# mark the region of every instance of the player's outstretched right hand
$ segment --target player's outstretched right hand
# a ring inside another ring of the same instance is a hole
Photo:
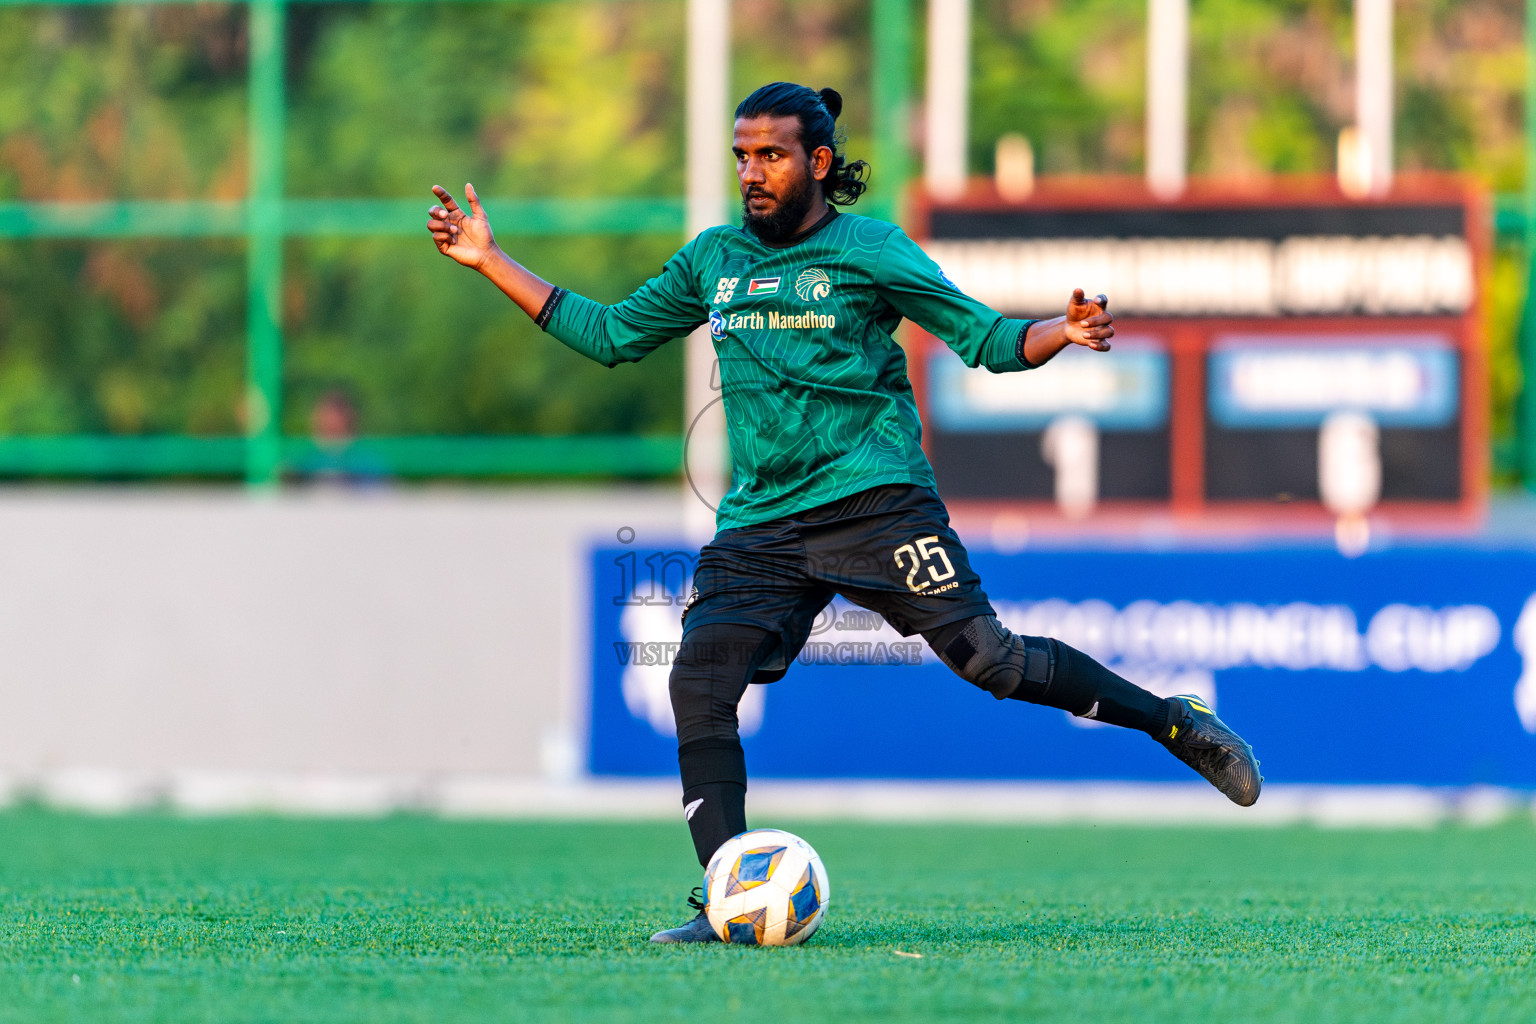
[[[440,186],[433,185],[432,190],[443,204],[430,206],[427,227],[439,251],[463,265],[479,270],[496,248],[491,226],[472,184],[466,183],[465,193],[470,206],[470,213],[466,214],[447,191]]]
[[[1086,298],[1083,289],[1077,287],[1069,300],[1064,328],[1067,341],[1099,351],[1110,351],[1110,338],[1116,334],[1113,326],[1114,316],[1107,311],[1108,297],[1102,293],[1091,299]]]

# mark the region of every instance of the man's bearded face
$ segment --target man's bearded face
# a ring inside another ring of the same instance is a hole
[[[736,123],[733,147],[736,157],[744,227],[767,243],[781,243],[797,233],[820,196],[819,185],[812,172],[810,159],[799,139],[800,124],[795,117],[764,116],[739,119]]]

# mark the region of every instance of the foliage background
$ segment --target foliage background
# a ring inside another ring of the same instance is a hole
[[[287,194],[300,197],[421,197],[424,213],[432,182],[500,197],[677,196],[683,189],[683,4],[677,0],[531,4],[309,3],[289,8]],[[681,431],[681,345],[667,346],[645,362],[608,371],[552,343],[479,279],[434,255],[425,240],[293,240],[287,250],[285,430],[305,434],[319,396],[338,389],[353,401],[362,434],[671,433]],[[236,199],[246,192],[246,12],[238,4],[0,7],[0,200],[184,198]],[[240,431],[244,317],[243,252],[240,243],[178,240],[81,242],[0,241],[0,433],[227,434]],[[1143,156],[1144,0],[976,0],[971,167],[989,173],[997,137],[1018,130],[1033,140],[1043,173],[1139,173]],[[1190,158],[1193,172],[1249,180],[1274,172],[1332,173],[1337,132],[1352,119],[1352,33],[1349,0],[1193,0]],[[1399,0],[1396,6],[1398,166],[1470,172],[1496,192],[1523,185],[1523,8],[1512,0]],[[733,5],[733,93],[778,77],[841,88],[851,153],[869,151],[869,0],[737,0]],[[502,243],[547,277],[603,300],[616,300],[653,273],[682,240],[668,235],[530,238],[505,219],[495,221]],[[1514,341],[1523,289],[1515,252],[1501,251],[1494,267],[1489,314],[1495,438],[1511,436],[1520,376]]]

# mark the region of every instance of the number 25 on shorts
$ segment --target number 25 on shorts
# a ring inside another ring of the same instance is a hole
[[[907,569],[906,585],[913,593],[920,593],[933,583],[942,582],[955,576],[956,572],[947,554],[939,542],[937,535],[919,539],[914,543],[903,544],[894,551],[894,560],[898,569]],[[930,578],[920,581],[916,579],[918,572],[925,567]],[[943,564],[943,572],[938,571],[935,559]]]

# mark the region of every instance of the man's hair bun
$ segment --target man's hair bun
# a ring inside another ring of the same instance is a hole
[[[827,110],[834,120],[839,117],[843,106],[843,99],[837,91],[831,88],[824,88],[818,91],[822,101]]]

